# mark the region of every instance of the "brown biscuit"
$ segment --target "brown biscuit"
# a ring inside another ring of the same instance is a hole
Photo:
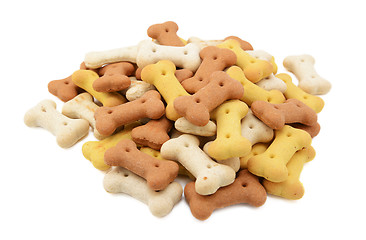
[[[126,62],[120,62],[116,63],[108,64],[99,70],[99,74],[101,77],[93,82],[93,87],[96,91],[101,92],[113,92],[120,91],[127,88],[131,85],[131,81],[129,77],[135,69],[132,63]]]
[[[312,138],[313,138],[319,134],[320,130],[320,128],[321,128],[319,123],[316,123],[316,124],[312,126],[308,126],[300,123],[291,123],[293,124],[288,124],[295,128],[301,129],[309,133]]]
[[[209,46],[204,48],[200,51],[200,55],[202,62],[199,67],[194,76],[185,80],[181,82],[186,91],[190,93],[194,93],[205,86],[209,83],[211,74],[216,71],[222,71],[226,68],[231,66],[236,63],[237,59],[236,54],[232,51],[228,49],[220,48],[213,46]]]
[[[131,133],[132,138],[135,142],[144,146],[147,146],[151,148],[159,151],[163,143],[169,140],[170,138],[168,134],[172,126],[172,122],[168,120],[164,115],[163,117],[158,120],[151,120],[146,124],[145,125],[134,128]]]
[[[262,101],[254,101],[251,106],[251,109],[254,115],[264,122],[265,124],[273,129],[280,130],[286,123],[301,123],[308,126],[313,126],[317,124],[317,115],[315,111],[308,106],[302,102],[296,99],[287,99],[284,103],[278,104],[273,104],[268,102]]]
[[[131,123],[143,118],[159,119],[164,115],[165,111],[165,107],[158,92],[154,90],[151,90],[147,92],[140,98],[130,102],[113,107],[101,107],[96,110],[94,115],[96,122],[96,127],[100,134],[107,136],[111,135],[115,131],[117,127],[130,123]]]
[[[147,31],[148,36],[158,41],[160,45],[175,46],[185,46],[181,39],[177,36],[178,26],[175,22],[171,21],[168,21],[161,24],[155,24],[149,27]]]
[[[253,50],[253,49],[252,45],[249,42],[245,41],[238,37],[234,36],[231,36],[227,37],[223,40],[232,39],[233,39],[239,42],[241,48],[246,51],[247,50]]]
[[[173,161],[165,161],[159,160],[149,155],[138,150],[136,144],[132,140],[128,139],[124,139],[119,142],[116,146],[111,148],[106,151],[104,156],[104,160],[107,165],[114,166],[118,166],[123,167],[138,175],[146,180],[149,187],[154,190],[157,191],[165,189],[178,175],[179,167],[177,163]]]
[[[186,118],[190,122],[198,126],[204,126],[209,122],[210,118],[210,112],[225,101],[231,99],[239,99],[243,96],[244,92],[243,86],[240,83],[240,82],[229,77],[229,75],[222,71],[217,71],[211,74],[211,79],[208,85],[198,91],[194,94],[190,96],[181,96],[175,99],[174,103],[174,107],[177,112],[182,116]]]
[[[191,182],[186,185],[184,190],[184,194],[185,198],[190,206],[191,211],[194,217],[200,220],[205,220],[211,215],[214,210],[236,204],[247,203],[253,206],[258,207],[264,204],[266,200],[267,196],[266,192],[264,188],[259,182],[258,177],[252,174],[246,169],[240,171],[237,177],[233,183],[227,186],[221,188],[217,190],[214,194],[210,195],[202,195],[198,194],[195,190],[195,182]]]
[[[187,69],[177,69],[175,72],[175,76],[179,82],[181,82],[193,76],[193,72],[191,70]],[[135,74],[136,79],[142,80],[141,79],[141,74],[142,68],[137,68]]]

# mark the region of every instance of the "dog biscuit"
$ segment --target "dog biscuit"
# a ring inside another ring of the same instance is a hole
[[[296,151],[297,151],[305,147],[309,147],[311,143],[312,139],[310,135],[305,131],[298,129],[293,128],[290,126],[286,125],[280,130],[276,130],[274,140],[270,146],[268,147],[266,151],[253,157],[248,160],[247,166],[249,171],[254,174],[258,176],[263,177],[268,180],[272,182],[282,182],[286,180],[288,176],[288,170],[286,166]]]
[[[245,51],[252,50],[253,50],[253,49],[252,45],[248,42],[243,40],[240,38],[236,36],[229,36],[225,38],[224,41],[231,39],[236,40],[240,45],[241,49]]]
[[[250,54],[252,56],[258,59],[259,59],[267,61],[271,63],[273,67],[273,74],[276,74],[278,69],[278,67],[273,56],[265,51],[261,50],[247,50],[246,52]]]
[[[287,87],[286,92],[285,90],[284,95],[288,98],[294,98],[300,100],[311,108],[317,113],[321,112],[324,106],[324,102],[322,98],[307,93],[300,88],[293,84],[291,77],[287,74],[283,73],[279,74],[277,74],[276,77],[279,78],[286,83]]]
[[[280,79],[276,77],[272,74],[269,75],[269,76],[263,79],[256,83],[258,86],[268,91],[275,89],[278,90],[283,93],[286,91],[287,87],[287,85]]]
[[[251,151],[248,155],[241,157],[240,158],[240,169],[246,169],[247,167],[247,163],[250,158],[257,155],[262,153],[266,151],[266,150],[270,144],[268,143],[258,143],[254,145],[253,144]]]
[[[162,103],[160,95],[156,90],[152,90],[147,92],[140,98],[134,101],[123,104],[113,107],[102,107],[96,110],[94,117],[95,117],[97,130],[102,134],[108,136],[112,134],[116,129],[118,127],[138,120],[144,118],[158,119],[164,115],[165,109],[163,102]]]
[[[251,144],[249,140],[245,138],[241,135],[241,119],[244,118],[248,111],[248,107],[245,103],[238,100],[231,100],[222,104],[212,112],[211,117],[214,120],[216,120],[217,126],[217,137],[210,145],[207,150],[207,151],[211,157],[217,160],[222,160],[234,157],[239,157],[247,155],[251,149]]]
[[[224,40],[203,40],[197,37],[190,37],[187,41],[187,43],[193,43],[197,45],[202,49],[209,46],[215,46],[219,44],[224,42]]]
[[[98,74],[91,70],[78,70],[72,74],[72,80],[76,85],[85,90],[89,93],[96,99],[104,105],[102,106],[110,107],[119,105],[124,103],[128,101],[121,95],[115,92],[111,93],[98,92],[94,90],[93,86],[93,82],[99,78]]]
[[[258,178],[246,170],[241,170],[238,174],[238,176],[232,184],[228,186],[221,188],[214,194],[207,196],[203,196],[196,193],[195,188],[195,183],[191,182],[186,185],[184,191],[184,195],[190,207],[193,216],[200,220],[205,220],[211,216],[212,212],[216,209],[222,208],[236,204],[247,203],[252,206],[257,207],[262,206],[265,202],[267,198],[267,194],[264,188],[260,183]]]
[[[231,184],[235,178],[235,171],[230,167],[217,163],[207,156],[199,147],[199,141],[197,137],[187,134],[183,134],[164,143],[160,151],[163,158],[170,160],[178,161],[196,178],[195,187],[196,192],[202,195],[207,195],[212,194],[215,192],[221,187]]]
[[[299,55],[295,56],[289,56],[284,59],[283,64],[286,69],[291,72],[295,75],[299,82],[298,86],[306,92],[310,94],[317,95],[322,95],[328,93],[331,88],[331,85],[329,81],[319,76],[319,75],[315,70],[314,66],[315,60],[312,56],[308,55]]]
[[[300,199],[304,194],[304,189],[303,185],[299,180],[303,167],[304,163],[311,161],[315,156],[315,150],[311,146],[306,148],[305,148],[296,152],[286,166],[288,170],[288,178],[284,182],[274,183],[264,179],[263,183],[262,183],[268,193],[274,195],[294,200]]]
[[[284,96],[280,91],[276,90],[272,90],[268,91],[264,89],[263,89],[250,81],[246,78],[242,69],[236,66],[232,66],[234,67],[231,67],[226,71],[229,76],[234,79],[240,82],[242,85],[244,89],[245,94],[243,96],[240,100],[244,101],[247,105],[251,106],[251,105],[254,101],[259,100],[266,101],[272,103],[281,103],[285,101],[285,97]]]
[[[299,123],[291,123],[289,125],[295,128],[301,129],[309,133],[312,138],[313,138],[319,134],[321,128],[319,123],[317,123],[311,126],[306,125]]]
[[[241,132],[242,136],[249,140],[251,143],[253,145],[259,142],[268,142],[272,140],[274,135],[273,130],[273,129],[269,127],[256,117],[254,115],[250,109],[249,109],[248,113],[245,116],[241,121]]]
[[[68,148],[72,146],[78,142],[82,138],[88,134],[89,128],[89,124],[86,120],[82,119],[72,119],[67,117],[56,110],[56,103],[51,100],[43,100],[34,107],[27,111],[24,117],[24,123],[29,127],[39,127],[43,128],[47,130],[56,136],[56,140],[59,146],[63,148]]]
[[[194,94],[190,96],[182,96],[175,99],[174,103],[174,107],[176,111],[194,125],[201,126],[208,124],[210,117],[210,112],[213,110],[225,101],[231,99],[239,99],[243,97],[244,91],[242,85],[223,71],[217,71],[212,73],[210,78],[213,79],[203,88],[202,88]]]
[[[178,29],[178,25],[174,22],[172,21],[168,21],[160,24],[155,24],[149,27],[147,31],[148,36],[152,38],[152,39],[156,39],[160,45],[175,46],[183,46],[185,45],[182,41],[178,36],[177,33]]]
[[[176,69],[174,64],[171,61],[163,60],[157,63],[146,66],[141,73],[142,80],[155,86],[162,96],[167,104],[166,109],[166,117],[171,120],[174,121],[181,117],[177,112],[174,107],[174,101],[177,97],[181,96],[185,96],[189,95],[182,86],[176,78],[174,74]]]
[[[214,136],[216,133],[216,125],[213,121],[209,121],[206,125],[202,126],[198,126],[193,124],[183,117],[181,117],[175,121],[174,125],[177,130],[183,133],[186,133],[201,136]]]
[[[138,80],[134,77],[130,77],[131,85],[127,88],[121,91],[122,93],[123,94],[124,94],[128,101],[133,101],[143,96],[147,91],[152,90],[156,90],[154,86],[153,85],[140,80]]]
[[[240,161],[239,157],[231,157],[231,158],[220,160],[212,159],[214,160],[221,164],[226,165],[230,167],[236,172],[240,169]],[[212,142],[213,141],[210,141],[203,145],[203,151],[212,158],[209,154],[207,150],[208,150],[208,148]]]
[[[150,188],[147,184],[146,180],[127,170],[121,167],[117,167],[112,169],[105,175],[103,184],[106,191],[110,193],[124,193],[129,195],[137,199],[146,204],[149,208],[152,214],[157,217],[163,217],[171,212],[175,204],[179,202],[181,198],[183,191],[182,187],[179,183],[175,182],[170,183],[164,190],[159,191],[155,191]]]
[[[99,71],[99,75],[102,76],[93,82],[93,87],[95,91],[102,92],[113,92],[120,91],[127,88],[131,85],[131,81],[128,76],[132,74],[135,70],[133,64],[126,62],[120,62],[116,63],[109,64],[103,67]]]

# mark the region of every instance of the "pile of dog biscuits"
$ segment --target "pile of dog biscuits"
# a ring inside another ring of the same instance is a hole
[[[330,83],[318,75],[314,68],[314,58],[309,55],[289,56],[283,60],[284,67],[298,79],[298,87],[293,83],[290,75],[283,73],[277,74],[277,66],[273,56],[263,50],[254,50],[251,44],[233,35],[222,40],[204,40],[194,37],[185,40],[177,36],[178,25],[171,21],[148,27],[147,34],[151,39],[141,41],[138,45],[99,52],[87,53],[80,69],[65,79],[51,81],[48,85],[48,91],[64,102],[62,113],[57,111],[55,101],[43,100],[25,114],[24,121],[27,126],[45,128],[55,135],[59,146],[69,148],[87,135],[91,126],[97,141],[84,142],[82,149],[83,156],[90,161],[94,167],[105,172],[104,189],[111,193],[125,193],[147,204],[152,214],[159,217],[167,215],[181,198],[183,193],[182,185],[176,181],[177,174],[185,176],[191,180],[184,188],[184,195],[194,217],[201,220],[208,219],[215,209],[241,203],[245,203],[258,207],[264,204],[268,193],[288,199],[301,199],[305,190],[299,179],[304,164],[315,157],[315,151],[311,145],[312,140],[321,130],[316,118],[325,103],[318,95],[326,94],[331,88]]]

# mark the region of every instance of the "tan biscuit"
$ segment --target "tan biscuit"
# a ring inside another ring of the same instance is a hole
[[[101,92],[113,92],[120,91],[127,88],[131,85],[131,81],[129,77],[134,71],[134,67],[132,63],[126,62],[115,63],[109,64],[105,66],[99,70],[99,74],[101,77],[93,82],[93,87],[96,91]]]
[[[162,103],[160,95],[156,90],[152,90],[147,92],[140,98],[134,101],[123,104],[113,107],[102,107],[96,110],[95,114],[96,126],[97,130],[102,134],[108,136],[112,134],[116,129],[118,127],[138,120],[144,118],[158,119],[164,115],[165,109],[163,102]]]
[[[200,220],[204,220],[210,217],[210,216],[215,209],[223,208],[231,205],[243,203],[247,203],[255,207],[261,206],[265,203],[267,196],[266,192],[262,185],[259,182],[258,178],[246,170],[243,170],[238,173],[238,176],[232,184],[228,186],[221,188],[214,194],[207,196],[203,196],[195,192],[195,183],[191,182],[186,185],[184,191],[184,195],[190,207],[193,216]]]
[[[312,126],[308,126],[300,123],[293,123],[289,125],[295,128],[301,129],[309,133],[312,138],[313,138],[319,134],[321,127],[319,123],[316,123],[316,124]]]
[[[213,46],[210,46],[205,48],[200,51],[200,56],[202,60],[201,64],[197,70],[194,76],[185,80],[181,82],[186,91],[190,93],[194,93],[208,84],[211,79],[211,74],[216,71],[222,71],[226,68],[231,66],[236,63],[236,56],[234,52],[228,49],[224,49]]]
[[[315,111],[302,102],[296,99],[286,99],[285,103],[277,104],[273,104],[263,101],[255,101],[251,106],[254,115],[267,125],[273,129],[280,129],[287,123],[301,123],[308,126],[312,126],[316,125],[317,121],[317,115]]]
[[[239,42],[241,48],[246,51],[249,50],[253,50],[253,49],[252,45],[248,42],[243,40],[240,38],[236,36],[230,36],[228,37],[227,37],[223,40],[225,41],[229,39],[233,39]]]
[[[124,139],[119,142],[116,146],[109,149],[105,152],[104,159],[105,163],[111,166],[118,166],[123,167],[142,177],[146,180],[149,187],[154,190],[160,190],[164,189],[177,177],[179,168],[176,162],[170,161],[161,161],[149,155],[138,150],[136,145],[133,141],[128,139]]]
[[[164,116],[157,120],[151,120],[146,124],[137,128],[133,129],[131,135],[133,140],[137,143],[142,145],[143,146],[147,146],[151,148],[159,151],[163,143],[169,140],[170,138],[168,134],[172,126],[172,122],[168,120],[165,116]]]
[[[222,71],[217,71],[212,74],[210,83],[200,90],[193,95],[189,96],[182,96],[175,99],[174,103],[174,107],[177,112],[184,117],[193,124],[200,126],[204,126],[209,122],[210,118],[210,112],[225,101],[229,99],[239,99],[243,97],[244,91],[243,87],[239,82],[229,77],[229,75]]]
[[[183,46],[185,45],[182,41],[178,36],[177,33],[178,29],[178,25],[174,22],[172,21],[168,21],[160,24],[155,24],[149,27],[147,31],[148,36],[152,38],[157,40],[159,44],[163,45],[172,46]]]

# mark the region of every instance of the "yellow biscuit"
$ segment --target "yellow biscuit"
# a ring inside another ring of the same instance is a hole
[[[162,159],[160,152],[151,148],[147,147],[143,147],[139,150],[151,156],[160,160],[167,160],[163,158]],[[179,171],[178,173],[179,175],[183,175],[188,177],[193,180],[195,180],[195,177],[182,165],[178,162],[175,163],[177,163],[179,167]]]
[[[287,90],[284,93],[287,99],[292,98],[298,99],[307,105],[311,108],[317,113],[321,112],[324,106],[324,102],[322,98],[307,93],[300,88],[293,84],[291,77],[288,74],[284,73],[280,73],[282,74],[278,74],[275,76],[285,82],[287,86]]]
[[[96,99],[101,102],[103,106],[110,107],[116,106],[127,102],[127,100],[121,95],[116,92],[107,93],[95,91],[93,87],[93,82],[99,78],[98,74],[93,71],[89,70],[77,70],[79,71],[75,71],[72,75],[72,80],[75,84],[89,93]]]
[[[315,156],[315,150],[310,146],[296,152],[288,163],[287,165],[288,173],[288,178],[284,182],[276,183],[265,180],[263,182],[264,188],[265,186],[267,192],[270,194],[294,200],[300,199],[304,194],[304,189],[303,185],[299,180],[303,167],[304,163],[311,161]]]
[[[268,180],[274,182],[281,182],[286,180],[288,176],[288,170],[286,166],[296,151],[297,151],[305,147],[309,147],[311,143],[312,139],[309,133],[303,130],[294,128],[286,124],[281,130],[275,130],[275,138],[271,145],[267,149],[266,151],[261,154],[254,156],[248,160],[247,166],[249,171],[258,176],[263,177]]]
[[[106,170],[110,168],[110,166],[104,163],[104,153],[110,148],[114,147],[120,140],[125,139],[131,139],[132,141],[131,133],[132,129],[140,125],[139,123],[133,123],[125,126],[125,128],[121,131],[100,141],[90,141],[83,144],[82,148],[82,152],[85,158],[89,160],[94,166],[96,168],[100,170]]]
[[[271,63],[267,61],[263,60],[257,59],[246,52],[241,48],[239,42],[233,39],[228,39],[222,43],[217,45],[217,47],[230,49],[236,54],[237,58],[236,65],[242,68],[247,79],[254,83],[255,83],[267,77],[273,73],[273,67]]]
[[[258,143],[254,145],[253,144],[251,151],[248,155],[241,157],[240,158],[240,169],[246,169],[247,167],[247,163],[250,158],[257,155],[262,153],[265,152],[269,145],[269,143]]]
[[[244,94],[242,98],[240,99],[250,106],[254,101],[259,100],[265,101],[268,102],[275,104],[277,103],[281,103],[285,102],[285,98],[283,94],[278,90],[272,90],[268,91],[258,86],[250,81],[246,78],[242,69],[236,66],[232,66],[226,71],[229,76],[234,79],[240,82],[244,88]]]
[[[251,148],[251,144],[249,140],[241,136],[241,119],[244,118],[248,111],[248,106],[243,102],[239,100],[230,100],[225,102],[215,109],[211,114],[212,119],[216,120],[217,126],[217,137],[208,147],[207,151],[210,156],[218,161],[234,157],[241,157],[246,155],[250,153]]]
[[[187,96],[189,95],[182,86],[175,76],[175,72],[176,68],[173,62],[166,60],[162,60],[155,64],[151,64],[144,67],[141,73],[141,78],[142,80],[155,86],[162,96],[167,103],[166,112],[166,117],[171,120],[175,121],[181,117],[176,111],[173,103],[176,98],[180,96]]]
[[[273,74],[276,74],[278,69],[278,67],[276,63],[275,64],[275,60],[273,56],[272,57],[270,63],[271,63],[273,67],[273,72],[272,70]]]

